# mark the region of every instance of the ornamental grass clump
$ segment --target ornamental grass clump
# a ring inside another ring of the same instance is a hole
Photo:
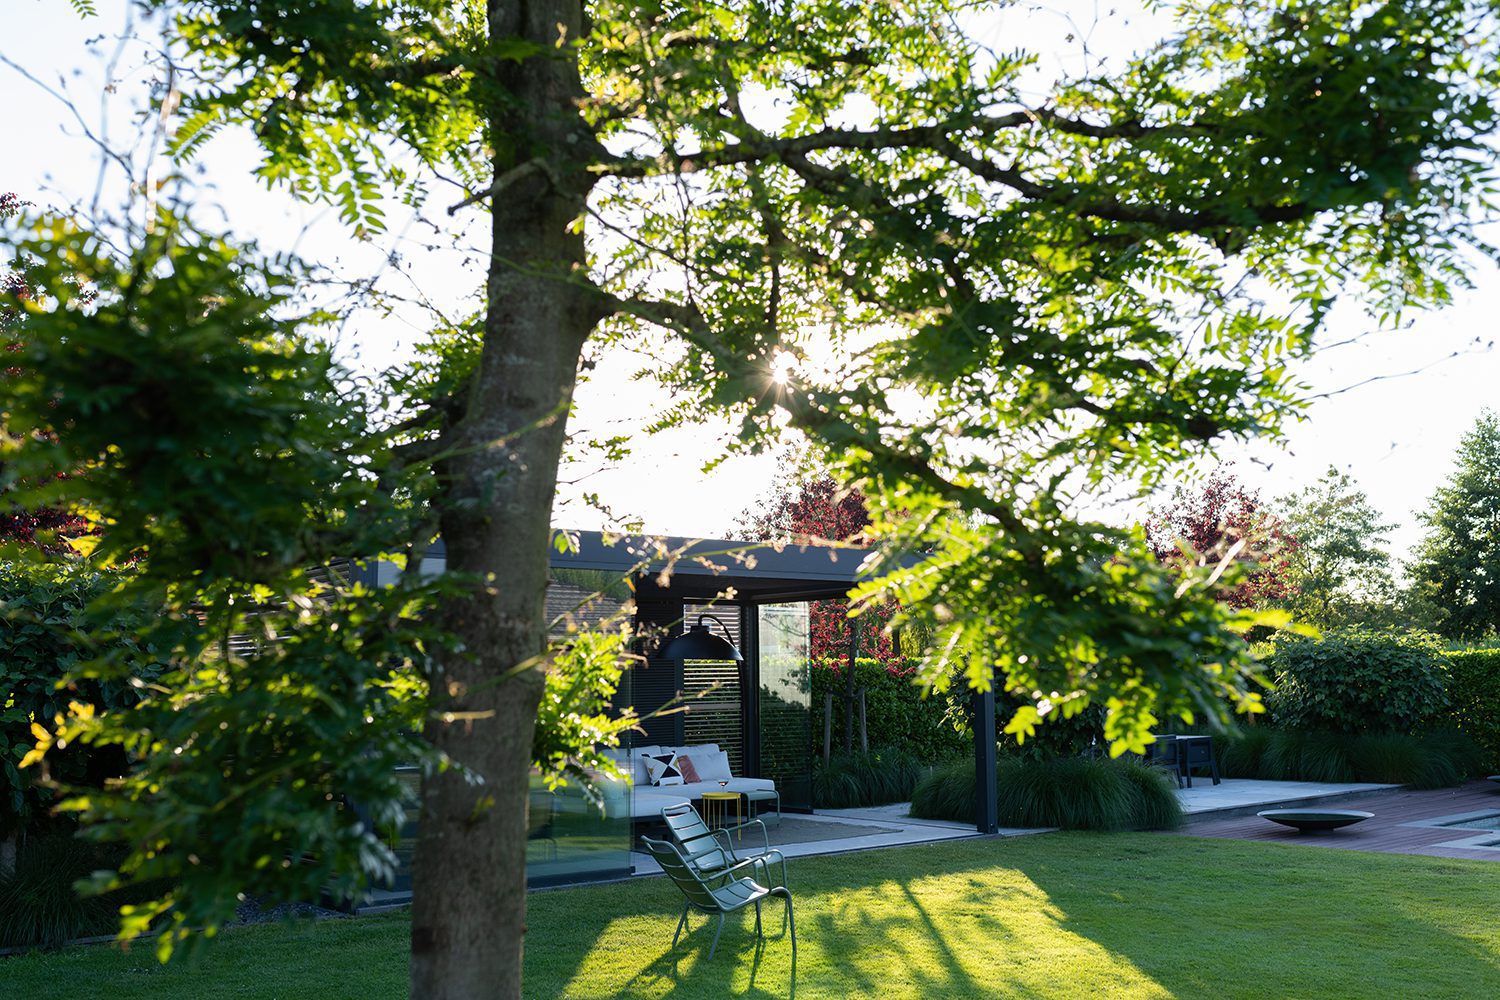
[[[17,854],[14,870],[0,875],[0,948],[53,948],[77,938],[112,933],[118,926],[117,902],[101,896],[80,896],[73,883],[86,879],[104,863],[96,846],[65,834],[44,834],[27,838]]]
[[[826,763],[819,761],[814,765],[813,780],[814,805],[819,808],[848,808],[879,805],[910,800],[915,788],[931,768],[919,758],[903,748],[887,747],[870,751],[835,755]]]
[[[1440,731],[1411,735],[1400,733],[1351,734],[1257,727],[1219,739],[1216,746],[1222,773],[1228,777],[1337,783],[1364,782],[1405,785],[1420,789],[1452,787],[1481,772],[1484,756],[1473,740],[1460,732]]]
[[[1172,829],[1181,825],[1182,815],[1172,779],[1163,772],[1134,759],[1062,758],[1042,761],[1005,757],[997,765],[997,790],[1000,825],[1014,827],[1054,827],[1079,830]],[[911,798],[913,817],[972,822],[974,818],[975,765],[967,760],[936,771],[919,785]]]

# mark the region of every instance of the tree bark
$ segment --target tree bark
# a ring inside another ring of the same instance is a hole
[[[429,776],[423,783],[421,817],[413,868],[411,996],[421,998],[519,998],[521,990],[526,894],[527,809],[533,728],[544,681],[544,598],[557,472],[581,349],[597,317],[586,281],[583,236],[569,231],[584,209],[590,183],[581,165],[569,161],[585,154],[576,102],[583,92],[569,47],[578,38],[582,11],[577,0],[490,4],[491,40],[523,38],[547,47],[550,53],[500,70],[494,80],[504,94],[492,119],[496,177],[533,156],[547,165],[495,194],[483,349],[473,394],[455,428],[453,456],[437,467],[442,491],[439,516],[449,570],[477,580],[468,594],[445,607],[446,624],[463,645],[433,676],[429,740],[465,770]]]

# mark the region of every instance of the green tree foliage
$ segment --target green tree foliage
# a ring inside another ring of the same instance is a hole
[[[1427,531],[1408,570],[1415,598],[1431,610],[1436,630],[1453,639],[1471,640],[1500,635],[1500,415],[1486,410],[1462,438],[1455,459],[1455,469],[1419,516]]]
[[[1393,529],[1349,475],[1331,468],[1317,483],[1277,501],[1287,531],[1297,541],[1287,554],[1291,591],[1283,601],[1297,620],[1323,628],[1352,624],[1378,624],[1390,615],[1395,594],[1385,536]]]
[[[230,920],[243,893],[273,899],[351,898],[393,874],[395,858],[379,831],[404,818],[405,796],[396,765],[462,770],[421,740],[432,660],[452,643],[430,612],[459,582],[404,573],[395,585],[372,590],[353,580],[348,553],[376,553],[392,537],[410,544],[388,556],[419,561],[425,513],[392,458],[395,438],[379,433],[366,416],[372,397],[331,359],[328,346],[312,336],[327,316],[298,312],[294,292],[308,272],[294,259],[270,260],[163,216],[135,255],[124,259],[67,223],[44,219],[14,233],[17,259],[29,262],[26,337],[7,385],[8,484],[23,507],[59,502],[105,525],[84,563],[46,564],[39,555],[3,565],[9,698],[4,711],[7,774],[37,776],[18,788],[16,823],[36,813],[37,796],[63,794],[58,810],[86,818],[92,838],[136,846],[115,872],[100,873],[94,892],[147,888],[149,897],[122,910],[126,937],[157,928],[163,957],[195,930]],[[532,756],[552,783],[578,778],[629,720],[605,718],[603,709],[624,665],[621,634],[571,636],[548,674]],[[49,477],[50,469],[78,469],[78,475]]]
[[[1257,708],[1247,647],[1211,591],[1208,568],[1180,577],[1154,561],[1144,538],[1082,517],[1078,495],[1105,484],[1160,484],[1180,460],[1207,456],[1221,439],[1272,434],[1299,405],[1288,365],[1308,352],[1334,298],[1350,289],[1386,317],[1445,300],[1465,275],[1470,209],[1485,197],[1497,44],[1487,0],[1398,0],[1353,6],[1272,0],[1185,0],[1169,37],[1117,65],[1038,84],[1033,52],[993,52],[964,30],[974,17],[1020,9],[936,0],[896,4],[538,0],[287,4],[261,0],[151,0],[170,15],[172,43],[190,69],[174,153],[189,157],[218,129],[245,127],[264,148],[263,178],[337,207],[356,233],[379,230],[384,196],[419,197],[432,170],[458,178],[493,216],[482,317],[448,337],[444,375],[402,402],[398,436],[355,437],[364,412],[328,385],[326,360],[227,273],[226,251],[191,239],[142,255],[112,281],[121,303],[93,312],[56,308],[24,407],[31,418],[87,430],[56,453],[99,462],[97,488],[114,502],[111,552],[151,544],[156,585],[284,590],[294,570],[327,552],[326,521],[375,530],[382,551],[441,527],[452,589],[343,601],[308,625],[331,660],[311,669],[210,660],[207,640],[241,623],[243,606],[182,628],[166,740],[144,734],[129,745],[170,779],[153,797],[86,805],[129,837],[178,815],[205,820],[126,862],[181,870],[183,928],[216,923],[229,887],[246,888],[295,851],[338,847],[343,829],[321,798],[337,776],[380,798],[379,768],[407,737],[383,722],[363,739],[320,709],[301,727],[266,702],[290,689],[300,707],[325,683],[383,721],[387,663],[415,662],[430,677],[424,748],[454,766],[428,774],[414,874],[412,989],[417,995],[520,995],[527,777],[547,663],[543,602],[557,468],[585,344],[647,340],[676,399],[663,424],[717,411],[738,420],[740,447],[755,449],[790,426],[813,440],[874,503],[872,534],[888,549],[930,554],[918,567],[877,558],[855,601],[895,601],[931,628],[928,682],[1002,683],[1021,701],[1011,731],[1102,704],[1115,751],[1140,746],[1157,720]],[[319,735],[330,747],[321,758],[231,756],[232,736],[176,729],[200,702],[259,752]],[[420,519],[374,495],[393,481],[426,502]],[[285,785],[251,771],[296,758],[311,772]],[[297,836],[249,849],[280,817],[298,816]],[[342,646],[358,615],[379,617],[387,631]],[[222,834],[236,848],[193,862],[191,845]],[[430,620],[457,641],[417,644],[410,626]],[[204,809],[208,792],[230,796],[239,827]],[[845,358],[827,369],[801,362],[816,341]],[[404,610],[427,597],[437,602],[431,619]],[[134,499],[116,491],[130,475],[145,488]],[[356,453],[385,474],[353,475]],[[199,405],[189,426],[179,392]]]
[[[1319,638],[1297,637],[1280,642],[1267,663],[1277,687],[1270,700],[1271,718],[1278,724],[1294,728],[1348,734],[1371,733],[1408,733],[1437,719],[1447,706],[1445,661],[1437,637],[1424,633],[1354,629],[1332,632]]]

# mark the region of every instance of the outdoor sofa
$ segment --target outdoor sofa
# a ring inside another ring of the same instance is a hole
[[[771,779],[734,776],[730,771],[727,758],[715,743],[676,747],[651,745],[611,752],[622,772],[629,776],[630,783],[610,780],[603,785],[606,814],[612,817],[628,815],[634,821],[659,821],[664,808],[693,803],[705,792],[731,791],[745,794],[748,801],[775,801],[779,812],[779,800],[775,782]],[[700,781],[668,785],[653,785],[646,764],[646,757],[674,753],[690,757],[699,773]]]

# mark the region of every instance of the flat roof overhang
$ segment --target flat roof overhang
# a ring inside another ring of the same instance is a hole
[[[634,534],[630,535],[562,529],[575,541],[577,551],[551,552],[550,563],[553,568],[598,571],[651,579],[670,569],[670,591],[686,598],[712,599],[733,591],[728,600],[751,603],[771,603],[845,598],[851,588],[872,576],[866,563],[874,550],[835,543],[791,543],[779,546],[751,541]],[[444,558],[446,551],[440,538],[429,551],[429,557]]]

